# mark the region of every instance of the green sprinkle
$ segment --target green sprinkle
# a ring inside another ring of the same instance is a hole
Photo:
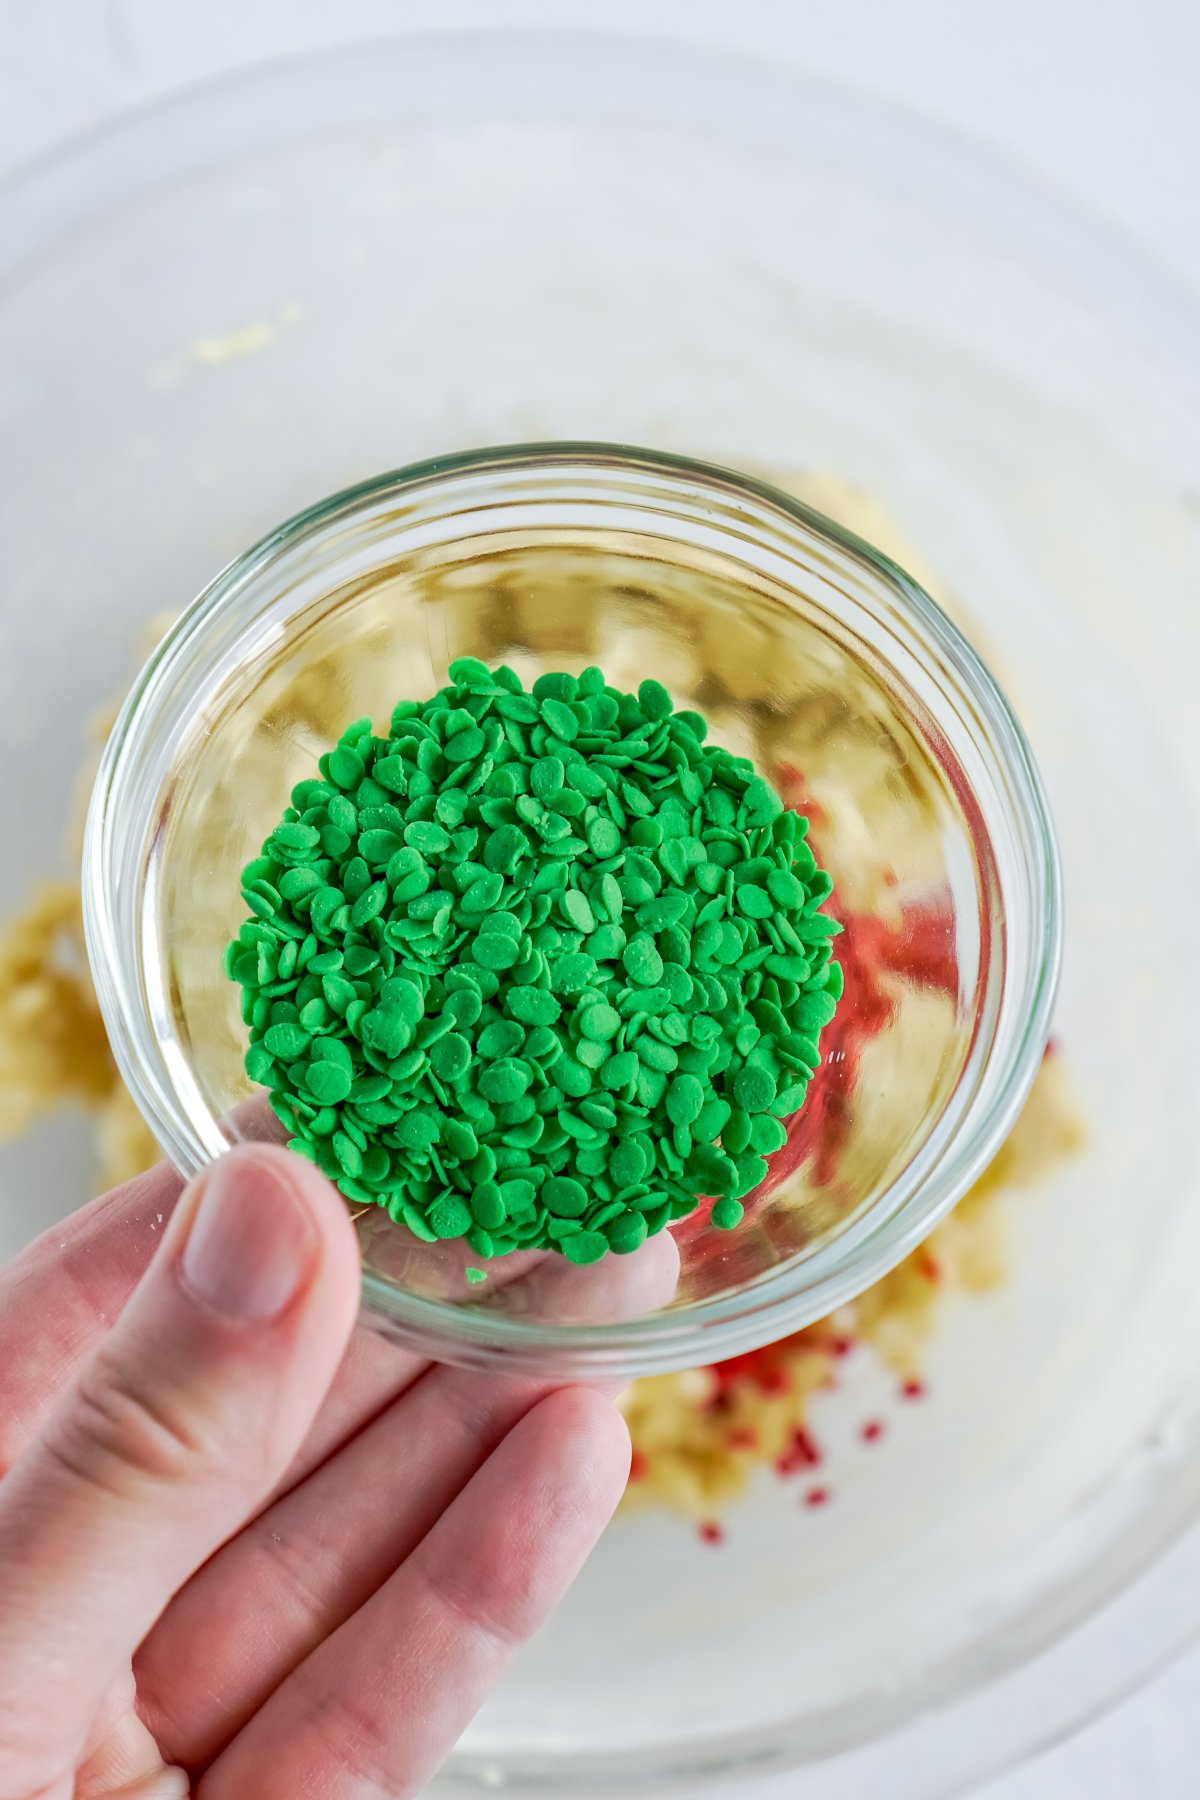
[[[766,957],[764,965],[766,972],[780,979],[797,982],[807,981],[811,972],[808,961],[798,955],[782,954],[773,954]]]
[[[624,906],[624,901],[618,881],[611,873],[605,873],[601,879],[599,886],[600,899],[609,916],[609,922],[614,923],[620,919]]]
[[[553,1066],[552,1079],[556,1087],[572,1098],[578,1098],[589,1093],[592,1085],[592,1078],[587,1066],[569,1054],[564,1054]]]
[[[479,1020],[482,1010],[482,1000],[477,990],[466,987],[455,991],[448,996],[443,1010],[445,1015],[451,1018],[454,1024],[466,1030]]]
[[[572,743],[578,734],[579,727],[577,718],[569,705],[554,699],[547,699],[542,702],[541,715],[550,730],[565,743]]]
[[[424,996],[422,988],[416,981],[400,976],[396,976],[382,983],[379,996],[381,1003],[393,1008],[407,1024],[414,1025],[424,1016]]]
[[[562,1244],[562,1252],[569,1261],[575,1264],[584,1265],[597,1261],[606,1253],[609,1247],[609,1239],[598,1231],[584,1230],[567,1237]]]
[[[601,1043],[606,1042],[616,1037],[621,1027],[621,1016],[610,1004],[599,1002],[587,1007],[579,1016],[579,1028],[583,1038]]]
[[[497,1230],[505,1221],[506,1211],[500,1188],[494,1181],[487,1181],[476,1187],[470,1196],[470,1209],[476,1223],[489,1231]]]
[[[618,924],[609,922],[593,931],[587,941],[588,954],[593,960],[601,962],[616,959],[624,949],[627,940],[625,932]]]
[[[643,712],[652,720],[663,720],[671,714],[672,704],[669,693],[663,685],[652,678],[641,681],[638,691],[638,697]]]
[[[638,1138],[629,1138],[620,1143],[613,1152],[608,1163],[608,1172],[611,1179],[619,1188],[631,1187],[640,1182],[646,1173],[646,1157]]]
[[[767,1156],[782,1148],[787,1139],[787,1131],[781,1121],[766,1112],[753,1117],[750,1135],[750,1146],[758,1155]]]
[[[360,1036],[364,1045],[390,1062],[399,1057],[411,1040],[411,1028],[396,1007],[382,1006],[365,1014],[359,1025]]]
[[[837,1007],[836,997],[827,990],[803,993],[796,1005],[794,1016],[801,1030],[812,1035],[833,1018]]]
[[[506,1182],[500,1187],[501,1198],[508,1216],[515,1218],[529,1212],[535,1197],[535,1191],[531,1182],[519,1177]]]
[[[390,756],[378,759],[373,763],[372,775],[374,780],[387,791],[402,794],[408,789],[408,770],[401,756]]]
[[[771,823],[783,810],[782,802],[774,789],[762,777],[755,777],[746,787],[739,812],[739,819],[747,826],[760,826]]]
[[[688,1125],[699,1116],[705,1101],[705,1093],[700,1081],[693,1074],[684,1073],[677,1076],[671,1083],[667,1091],[666,1106],[668,1116],[675,1125]]]
[[[583,1214],[587,1206],[587,1193],[582,1184],[571,1177],[553,1177],[544,1183],[542,1190],[542,1199],[549,1211],[559,1218],[574,1218]]]
[[[486,1271],[473,1266],[468,1266],[465,1272],[467,1282],[473,1285],[484,1283],[487,1279],[487,1275]]]
[[[622,1201],[617,1198],[592,1206],[584,1220],[584,1229],[592,1231],[601,1231],[624,1214],[625,1208]]]
[[[770,1107],[776,1096],[777,1086],[775,1079],[767,1069],[753,1065],[748,1065],[739,1071],[734,1081],[734,1097],[740,1107],[748,1114],[763,1113]]]
[[[694,1134],[698,1141],[712,1141],[722,1133],[731,1115],[732,1110],[728,1102],[714,1095],[708,1099],[694,1122]]]
[[[651,936],[645,933],[639,933],[628,942],[622,956],[622,961],[632,981],[646,987],[654,987],[662,978],[664,966],[662,958]]]
[[[402,1147],[421,1153],[427,1152],[439,1135],[439,1120],[430,1113],[418,1110],[411,1110],[395,1125],[395,1138]]]
[[[621,835],[617,827],[611,820],[601,816],[586,827],[586,836],[589,847],[594,855],[599,859],[603,860],[616,856],[621,846]]]
[[[476,727],[471,727],[452,736],[446,745],[443,753],[447,761],[453,766],[474,760],[485,748],[485,734]]]
[[[561,904],[563,913],[568,922],[578,930],[585,933],[590,933],[594,930],[596,922],[591,906],[585,896],[576,889],[568,888],[562,897]]]
[[[435,1043],[430,1052],[430,1066],[443,1081],[458,1081],[466,1072],[472,1061],[472,1048],[469,1039],[464,1035],[451,1031]]]
[[[446,1196],[434,1204],[425,1216],[427,1224],[439,1239],[447,1240],[463,1236],[471,1228],[472,1218],[469,1208],[460,1200],[452,1196]]]
[[[509,996],[508,1005],[513,1018],[529,1025],[546,1026],[556,1023],[563,1009],[555,996],[542,988],[522,987],[513,990]]]
[[[737,1162],[737,1178],[734,1188],[734,1197],[740,1197],[750,1192],[764,1180],[768,1172],[767,1164],[762,1158],[752,1155],[747,1155],[739,1158]]]
[[[307,1051],[311,1043],[310,1034],[299,1025],[283,1023],[269,1027],[264,1036],[263,1045],[269,1056],[287,1062],[295,1061]]]
[[[365,774],[365,766],[362,759],[355,750],[344,745],[340,745],[328,757],[327,772],[330,780],[340,788],[350,791],[357,789]]]
[[[530,782],[533,794],[540,799],[544,800],[562,791],[564,787],[565,775],[564,763],[557,757],[543,757],[534,762],[531,769]]]
[[[486,1027],[478,1037],[477,1046],[480,1055],[486,1059],[493,1060],[511,1056],[522,1049],[525,1041],[525,1033],[519,1025],[510,1020],[498,1020]]]
[[[473,950],[473,956],[480,966],[495,971],[507,970],[519,961],[521,949],[519,942],[499,932],[490,932],[479,936]]]
[[[797,937],[806,945],[817,945],[823,940],[830,939],[841,934],[843,927],[839,921],[820,913],[816,913],[797,920],[794,926]]]
[[[307,1071],[306,1084],[309,1094],[323,1105],[334,1105],[345,1099],[350,1091],[353,1079],[351,1073],[329,1062],[313,1063]]]
[[[378,916],[388,901],[389,895],[387,882],[379,881],[366,888],[355,901],[351,909],[350,922],[354,928],[360,928]]]
[[[411,1232],[422,1241],[432,1243],[437,1241],[437,1233],[427,1224],[423,1215],[416,1206],[406,1202],[401,1202],[399,1209],[401,1219]]]
[[[589,986],[597,976],[596,960],[589,954],[581,953],[569,953],[554,959],[550,966],[550,980],[553,990],[558,994],[568,995],[579,991]]]
[[[436,696],[397,703],[385,736],[358,719],[302,782],[241,879],[248,918],[224,953],[224,973],[241,986],[248,1076],[265,1087],[294,1149],[332,1178],[353,1205],[377,1204],[422,1243],[461,1239],[479,1260],[544,1247],[581,1264],[632,1250],[710,1195],[714,1229],[732,1229],[742,1218],[741,1198],[759,1184],[821,1062],[819,1039],[842,995],[844,975],[830,953],[841,923],[819,910],[832,891],[800,820],[749,762],[711,744],[699,714],[675,711],[667,687],[648,677],[633,695],[608,687],[600,670],[542,673],[528,693],[512,670],[459,656]]]
[[[392,857],[405,847],[395,832],[385,829],[376,829],[363,832],[358,839],[358,851],[365,862],[374,867],[386,867]]]
[[[407,826],[404,833],[404,841],[406,845],[426,855],[440,856],[450,847],[449,835],[439,826],[429,822],[418,821]]]
[[[777,905],[789,911],[798,910],[804,905],[807,898],[806,890],[800,881],[789,871],[777,867],[769,875],[767,881],[768,893]]]
[[[615,1091],[627,1086],[636,1079],[639,1067],[639,1059],[635,1052],[631,1050],[611,1055],[601,1066],[600,1072],[602,1081],[606,1087]]]
[[[648,1236],[647,1218],[642,1213],[624,1211],[606,1226],[606,1235],[609,1246],[616,1254],[628,1254],[638,1249]]]
[[[736,889],[736,900],[738,908],[745,916],[757,920],[764,920],[772,917],[777,909],[776,904],[767,889],[751,883],[745,883]]]
[[[739,1108],[733,1111],[722,1133],[722,1147],[735,1157],[745,1151],[749,1145],[752,1126],[750,1116]]]
[[[276,1073],[274,1060],[263,1044],[253,1044],[245,1056],[244,1063],[246,1072],[251,1081],[268,1085],[272,1083]]]
[[[345,1174],[353,1178],[361,1175],[363,1168],[363,1153],[355,1142],[344,1132],[335,1132],[332,1137],[332,1147],[338,1162]]]
[[[473,880],[462,896],[461,907],[464,912],[485,914],[496,908],[504,889],[503,876],[492,870],[486,870]]]
[[[546,1233],[548,1241],[552,1244],[559,1245],[567,1237],[580,1231],[584,1228],[578,1220],[548,1217],[546,1225]]]
[[[298,823],[284,823],[276,828],[264,847],[264,852],[279,862],[297,863],[308,860],[320,842],[320,833],[313,827]]]
[[[678,1054],[671,1045],[649,1036],[643,1035],[638,1038],[635,1047],[638,1057],[648,1068],[666,1073],[673,1071],[678,1065]]]
[[[710,1145],[702,1145],[693,1150],[688,1162],[689,1173],[701,1191],[716,1195],[722,1195],[732,1190],[737,1180],[737,1167],[732,1157]]]
[[[576,677],[566,672],[551,671],[540,674],[534,681],[531,690],[535,699],[541,701],[550,698],[560,701],[569,701],[575,698],[578,692],[579,683]]]
[[[479,1076],[479,1092],[489,1103],[502,1105],[513,1102],[526,1092],[532,1078],[530,1070],[524,1063],[515,1059],[505,1058],[494,1063]]]

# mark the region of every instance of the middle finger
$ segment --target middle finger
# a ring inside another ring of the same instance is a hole
[[[500,1377],[436,1366],[429,1368],[329,1460],[263,1512],[213,1558],[177,1596],[139,1654],[137,1672],[142,1711],[169,1759],[194,1768],[211,1760],[310,1652],[365,1603],[404,1561],[516,1423],[545,1395],[550,1384],[530,1378]],[[679,1273],[675,1242],[665,1233],[620,1262],[579,1269],[554,1261],[526,1277],[537,1311],[610,1317],[649,1310],[669,1300]],[[204,1683],[194,1681],[197,1666],[205,1670]]]

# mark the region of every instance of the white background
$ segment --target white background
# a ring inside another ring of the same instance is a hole
[[[0,174],[113,112],[231,68],[332,43],[414,27],[449,29],[483,23],[590,25],[681,35],[768,52],[930,113],[988,138],[1120,222],[1200,284],[1200,3],[1196,0],[832,0],[473,0],[67,0],[0,0]],[[1200,1791],[1200,1653],[1195,1653],[1141,1695],[1036,1763],[981,1790],[977,1800],[1189,1800]],[[752,1793],[784,1800],[787,1779]]]

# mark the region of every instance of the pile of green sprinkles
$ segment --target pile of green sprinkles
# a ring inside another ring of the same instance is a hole
[[[353,1203],[377,1203],[421,1241],[463,1240],[479,1260],[533,1247],[556,1250],[576,1264],[629,1252],[710,1196],[713,1227],[736,1227],[819,1063],[818,1039],[843,991],[830,943],[841,926],[819,910],[833,886],[805,842],[807,826],[747,760],[708,743],[704,718],[676,710],[660,682],[643,680],[636,696],[609,686],[599,668],[542,674],[527,692],[513,670],[464,657],[449,666],[450,683],[426,702],[401,701],[384,737],[360,719],[319,762],[320,777],[299,782],[283,817],[243,876],[242,895],[252,914],[226,951],[225,972],[241,986],[250,1078],[265,1087],[295,1151],[312,1160]]]

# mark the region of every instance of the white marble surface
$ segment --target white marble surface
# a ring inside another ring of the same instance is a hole
[[[997,143],[1125,225],[1200,283],[1200,112],[1194,94],[1200,59],[1200,11],[1195,0],[936,0],[714,0],[359,0],[77,0],[0,0],[0,174],[111,113],[228,69],[316,46],[416,26],[451,28],[480,23],[600,25],[681,34],[768,52],[959,124]],[[1146,1690],[1041,1759],[980,1789],[978,1800],[1188,1800],[1200,1790],[1200,1656],[1197,1651]],[[726,1800],[784,1800],[790,1789],[786,1779],[729,1794]]]

